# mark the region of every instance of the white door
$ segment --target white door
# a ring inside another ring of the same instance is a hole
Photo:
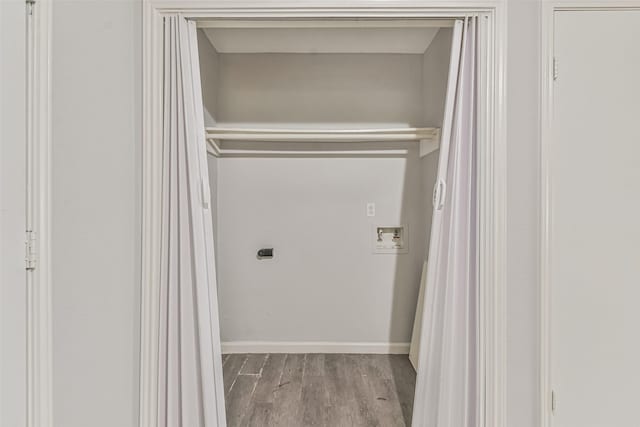
[[[549,149],[550,220],[551,386],[555,395],[554,427],[640,427],[640,11],[622,11],[563,11],[555,13],[554,30],[554,52],[557,62],[557,77],[553,84],[553,135]]]
[[[0,426],[26,427],[26,278],[24,257],[26,188],[25,177],[26,158],[25,111],[25,4],[23,0],[0,0],[0,232]]]

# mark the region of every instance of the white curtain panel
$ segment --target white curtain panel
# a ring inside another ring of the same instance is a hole
[[[158,427],[208,427],[225,425],[217,302],[212,221],[209,203],[209,193],[202,97],[200,83],[196,28],[195,23],[178,16],[165,17],[164,36],[164,108],[163,169],[162,255],[163,259],[161,276],[159,318]]]
[[[476,111],[476,88],[477,18],[470,17],[456,22],[453,35],[452,51],[440,152],[437,184],[434,190],[434,209],[429,254],[419,367],[416,389],[416,401],[413,422],[413,427],[476,427],[479,421],[478,388],[478,354],[477,263]]]

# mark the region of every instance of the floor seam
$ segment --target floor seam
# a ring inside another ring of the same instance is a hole
[[[230,393],[236,383],[237,379],[240,375],[240,372],[247,362],[248,358],[249,357],[245,357],[245,359],[239,369],[238,372],[234,378],[234,379],[229,389],[228,393]]]

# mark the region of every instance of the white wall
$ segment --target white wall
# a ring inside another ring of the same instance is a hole
[[[420,164],[415,144],[411,144],[411,153],[408,158],[224,158],[219,163],[219,296],[221,308],[221,331],[223,341],[325,341],[348,342],[409,342],[425,245],[421,234],[411,234],[409,254],[372,254],[374,225],[396,225],[404,223],[417,230],[424,228],[420,186]],[[270,260],[256,260],[256,251],[263,247],[275,247],[275,257]],[[376,202],[376,217],[366,217],[366,202]]]
[[[426,229],[423,189],[422,177],[415,144],[409,144],[411,151],[407,158],[326,157],[322,158],[225,158],[218,161],[218,268],[222,340],[229,341],[409,342],[426,243],[422,230]],[[383,127],[390,124],[403,126],[424,124],[423,97],[423,55],[371,54],[217,54],[216,58],[219,69],[215,72],[211,58],[203,58],[201,69],[208,68],[205,83],[216,84],[218,89],[206,88],[205,98],[215,96],[215,119],[220,122],[278,123],[339,123],[346,126],[362,123]],[[405,223],[413,230],[408,255],[377,255],[372,253],[373,225],[396,225]],[[256,260],[256,250],[272,245],[277,253],[273,260]],[[367,201],[377,203],[377,217],[367,218],[365,209]],[[437,82],[430,82],[430,89],[446,83],[446,75]],[[209,49],[201,48],[202,54],[210,54]]]
[[[346,123],[375,123],[379,125],[391,124],[401,126],[422,124],[422,102],[421,85],[422,55],[390,54],[218,54],[219,66],[216,120],[225,122]]]
[[[62,427],[125,427],[137,425],[138,404],[140,251],[141,101],[141,4],[130,1],[59,1],[53,2],[53,175],[52,179],[53,213],[52,259],[53,269],[53,364],[54,425]]]
[[[441,28],[436,35],[423,56],[423,75],[422,82],[424,123],[430,126],[441,127],[443,121],[450,59],[453,28]],[[431,225],[433,213],[432,196],[434,187],[437,177],[437,172],[439,157],[439,149],[421,159],[423,213],[425,214],[425,223],[424,238],[427,243],[427,254],[431,233]]]
[[[24,2],[18,0],[0,1],[0,426],[26,426],[26,281],[24,255],[26,190],[25,175],[26,138],[25,107],[25,44],[21,42],[25,35]]]
[[[326,170],[337,164],[335,159],[289,159],[209,159],[212,199],[218,201],[219,209],[214,209],[221,308],[223,341],[288,341],[407,342],[410,335],[420,271],[430,232],[431,195],[437,167],[437,152],[419,161],[413,151],[409,159],[340,159],[344,173],[332,175],[335,191],[327,191]],[[206,114],[211,122],[334,122],[415,125],[421,124],[442,125],[452,30],[442,29],[424,55],[266,54],[237,55],[217,53],[203,32],[199,32],[200,65]],[[372,255],[370,238],[372,224],[405,222],[409,215],[416,218],[410,225],[413,237],[410,256]],[[364,217],[365,202],[398,197],[414,201],[389,208],[377,221]],[[295,256],[266,262],[256,260],[255,252],[265,241],[276,239],[279,254],[290,252]],[[327,219],[323,206],[333,206],[342,191],[353,191],[350,204]],[[300,219],[300,193],[315,195],[313,208],[304,208],[305,217]],[[340,246],[325,238],[327,228],[342,236]],[[294,251],[309,246],[322,256],[312,257],[308,251]],[[305,186],[290,178],[305,173]],[[377,185],[381,171],[386,171],[383,178],[390,187]],[[336,295],[346,296],[345,304],[335,304]],[[363,272],[371,277],[363,290]],[[294,306],[298,315],[294,315],[286,307]],[[330,317],[324,312],[329,306],[333,310]],[[276,229],[289,228],[294,227],[283,234]],[[269,200],[288,200],[276,205]],[[306,222],[316,225],[306,231]],[[265,273],[265,263],[271,267]]]
[[[84,201],[82,209],[94,211],[88,218],[80,218],[59,199],[53,229],[65,242],[56,247],[54,286],[58,288],[54,309],[59,313],[57,336],[68,349],[69,361],[61,360],[58,352],[56,366],[57,396],[54,409],[62,426],[92,425],[133,426],[137,404],[137,336],[139,332],[137,290],[139,283],[132,271],[140,268],[135,249],[140,234],[133,225],[139,220],[139,198],[133,198],[131,193],[140,183],[140,176],[130,163],[141,139],[129,130],[123,138],[115,138],[117,149],[104,144],[97,145],[94,129],[71,116],[102,123],[108,119],[113,123],[139,128],[141,124],[138,105],[141,87],[129,84],[141,74],[140,50],[142,25],[140,0],[96,0],[85,2],[59,0],[54,4],[57,11],[55,19],[54,59],[58,76],[54,82],[54,94],[74,88],[70,77],[57,81],[88,57],[95,67],[83,66],[84,77],[99,85],[112,78],[114,69],[120,70],[117,80],[126,84],[126,90],[111,87],[114,94],[105,94],[110,101],[80,102],[57,95],[54,114],[65,114],[67,119],[56,124],[57,132],[74,135],[54,142],[62,145],[54,159],[54,170],[69,169],[65,174],[68,182],[54,183],[54,197],[71,192]],[[538,94],[540,0],[508,0],[509,37],[507,90],[509,94],[508,115],[509,140],[508,247],[509,262],[508,273],[508,426],[537,427],[537,319],[538,152]],[[124,195],[103,200],[87,189],[88,200],[77,190],[84,180],[94,184],[103,175],[107,177],[98,188],[104,193]],[[93,230],[89,238],[83,240],[82,252],[69,240],[81,233],[66,214],[77,220],[85,230]],[[72,49],[79,43],[99,43],[97,51]],[[104,344],[95,345],[97,339],[87,330],[95,324],[100,325],[95,336],[106,336]],[[82,368],[78,374],[71,368],[74,363],[95,365],[95,373]],[[85,271],[100,262],[111,265],[99,269],[94,277]],[[19,41],[25,34],[16,30],[13,37]],[[87,286],[98,294],[86,298]],[[110,149],[107,163],[99,154]],[[74,165],[91,161],[92,168]],[[64,44],[58,37],[70,32]],[[90,98],[90,93],[79,93],[77,97]],[[66,323],[62,312],[70,307]],[[71,404],[78,413],[74,421]],[[123,228],[112,226],[116,221],[122,223]],[[121,102],[111,101],[111,96],[121,98]],[[101,231],[105,224],[111,224],[107,231]],[[104,276],[118,276],[116,281]],[[78,266],[84,274],[73,270]],[[83,148],[88,143],[92,150]]]
[[[211,126],[215,125],[216,107],[218,80],[218,54],[211,44],[202,30],[197,30],[201,85],[202,85],[205,126]],[[211,212],[214,226],[213,228],[216,259],[218,250],[218,211],[217,207],[218,193],[217,173],[218,167],[218,158],[209,155],[207,159],[208,165],[212,207]]]
[[[508,77],[507,82],[508,106],[508,171],[507,220],[508,246],[507,297],[508,311],[507,334],[508,343],[507,366],[508,408],[507,425],[521,427],[539,427],[538,367],[539,355],[538,332],[539,317],[538,276],[539,196],[539,126],[540,14],[541,0],[508,0],[508,46],[507,57]]]
[[[209,40],[202,30],[197,30],[198,43],[198,47],[200,66],[200,73],[203,95],[205,122],[205,126],[210,126],[215,124],[216,108],[217,97],[216,90],[218,86],[218,54],[209,41]]]
[[[441,28],[436,35],[423,56],[423,77],[422,79],[424,124],[431,126],[441,127],[444,114],[444,110],[447,86],[452,39],[453,28]]]
[[[220,159],[209,155],[207,159],[209,178],[209,183],[211,195],[211,211],[213,227],[214,243],[214,250],[216,263],[220,262],[218,254],[219,246],[218,242],[219,238],[218,227],[218,197],[219,178],[218,175],[219,163]],[[216,274],[218,270],[216,269]]]

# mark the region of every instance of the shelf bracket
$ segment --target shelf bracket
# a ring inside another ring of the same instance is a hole
[[[436,129],[432,137],[428,139],[423,139],[419,140],[419,154],[420,158],[424,157],[429,154],[438,149],[440,144],[440,129]]]
[[[222,151],[217,141],[214,139],[209,138],[208,140],[207,138],[207,153],[215,157],[221,157],[222,153]]]

